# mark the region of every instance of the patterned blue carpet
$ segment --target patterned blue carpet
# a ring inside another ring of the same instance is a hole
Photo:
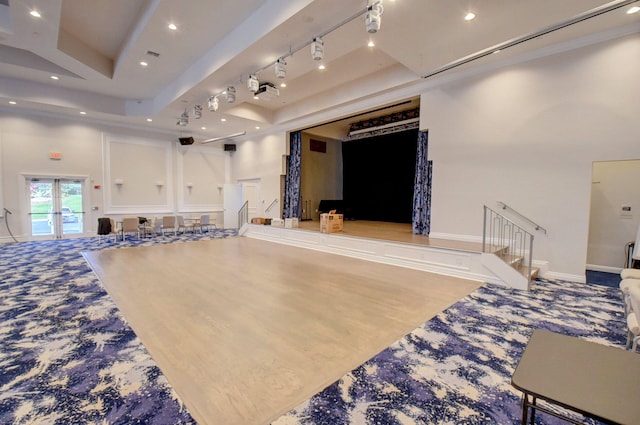
[[[236,234],[235,230],[218,230],[203,235],[185,235],[113,242],[106,239],[89,238],[0,245],[0,424],[194,424],[194,421],[140,341],[129,326],[82,256],[81,251],[159,244],[198,239],[221,238]]]
[[[342,378],[274,422],[274,425],[326,425],[345,424],[396,425],[419,424],[519,424],[521,415],[520,394],[510,384],[510,378],[534,329],[545,329],[609,345],[624,347],[625,339],[622,303],[617,289],[566,282],[554,282],[539,279],[530,292],[505,289],[489,285],[482,287],[423,325]],[[536,424],[566,424],[566,422],[540,412],[536,417]],[[599,422],[584,420],[588,425]]]
[[[193,419],[82,257],[82,251],[167,243],[234,236],[236,231],[218,231],[205,235],[186,235],[114,242],[92,238],[0,245],[0,424],[194,424]],[[533,330],[539,328],[622,347],[625,341],[622,303],[616,288],[539,280],[530,292],[512,291],[488,285],[477,290],[274,422],[278,425],[323,425],[346,424],[395,425],[422,424],[519,424],[520,394],[510,386],[510,377]],[[563,423],[547,415],[539,414],[536,424]]]

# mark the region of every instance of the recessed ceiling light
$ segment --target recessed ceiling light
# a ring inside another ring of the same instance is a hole
[[[629,9],[628,9],[626,13],[628,14],[632,14],[636,13],[640,11],[640,7],[638,6],[634,6]]]
[[[55,75],[50,76],[50,78],[54,80],[59,80],[59,77]]]
[[[468,21],[474,20],[473,19],[476,17],[475,13],[471,12],[469,12],[465,15],[464,19]]]
[[[35,9],[33,9],[29,12],[30,14],[30,15],[34,17],[39,18],[41,17],[41,15],[39,11]]]
[[[203,127],[202,125],[201,130],[205,130],[208,128],[204,126]]]
[[[148,63],[144,61],[140,61],[139,64],[143,67],[147,67],[148,65]]]
[[[368,44],[366,45],[369,47],[373,47],[375,46],[375,42],[374,44],[373,40],[369,40]]]
[[[18,104],[17,103],[16,101],[9,101],[9,104],[14,105]]]
[[[146,120],[147,122],[151,122],[154,120],[151,118],[147,118]]]
[[[286,88],[287,86],[287,84],[285,82],[281,82],[280,85],[281,88]]]
[[[170,23],[168,26],[168,28],[175,31],[176,29],[177,31],[177,27],[174,23]]]
[[[226,118],[221,118],[221,122],[226,122],[227,121]]]
[[[84,111],[83,111],[78,112],[82,115],[86,115],[87,113]]]
[[[258,130],[260,129],[260,126],[256,126],[255,129]]]
[[[319,70],[325,70],[326,68],[324,64],[320,64],[318,67]]]
[[[259,97],[256,95],[254,95],[253,98],[255,100],[259,100]]]

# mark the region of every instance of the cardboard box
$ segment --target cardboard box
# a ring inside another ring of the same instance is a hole
[[[274,227],[284,227],[285,221],[286,220],[280,219],[275,218],[271,220],[271,226]]]
[[[320,231],[323,233],[337,233],[343,231],[343,214],[336,214],[324,213],[320,215]]]
[[[285,222],[284,227],[287,228],[298,228],[299,226],[299,219],[297,218],[285,218]]]
[[[252,225],[253,224],[262,224],[262,226],[265,222],[265,218],[257,217],[253,218],[251,220]]]

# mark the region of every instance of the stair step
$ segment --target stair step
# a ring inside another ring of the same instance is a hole
[[[504,261],[515,269],[519,271],[522,275],[526,277],[527,272],[529,269],[524,263],[524,258],[521,256],[507,255],[503,255],[499,257],[501,257]],[[531,267],[529,279],[533,280],[537,278],[539,273],[539,268]]]
[[[517,269],[520,268],[523,263],[523,257],[521,256],[517,256],[509,254],[503,253],[502,255],[498,255],[500,258],[508,264]]]

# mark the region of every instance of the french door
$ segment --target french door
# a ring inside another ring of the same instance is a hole
[[[50,235],[57,239],[61,239],[68,234],[82,234],[84,225],[83,197],[84,181],[64,178],[32,178],[27,181],[29,193],[32,236],[41,236]]]

